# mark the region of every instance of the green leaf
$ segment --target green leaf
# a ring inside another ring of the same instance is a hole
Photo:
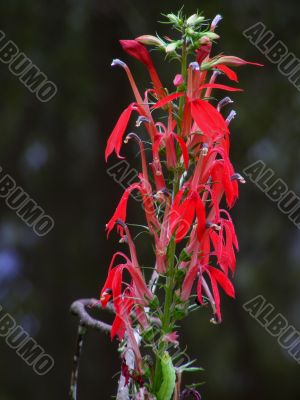
[[[188,313],[188,310],[186,305],[184,304],[180,304],[176,306],[172,314],[173,314],[173,318],[176,320],[180,320],[186,317]]]
[[[190,253],[189,255],[185,250],[182,250],[179,257],[179,262],[185,261],[184,262],[190,261],[191,257]]]
[[[156,310],[159,306],[159,300],[157,296],[155,294],[153,298],[149,303],[150,308]]]
[[[157,400],[171,400],[172,395],[174,391],[176,379],[176,374],[175,369],[173,365],[172,360],[168,352],[165,352],[161,359],[161,364],[163,380],[159,390],[157,394]]]
[[[185,368],[181,368],[180,367],[181,371],[186,372],[193,372],[204,371],[204,369],[200,367],[187,367]]]

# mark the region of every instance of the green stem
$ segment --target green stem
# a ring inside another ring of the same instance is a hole
[[[176,246],[174,237],[173,237],[169,245],[168,254],[168,274],[166,282],[165,293],[165,298],[164,313],[162,323],[162,327],[163,333],[167,331],[170,324],[171,308],[173,299],[174,279],[174,263]]]
[[[181,74],[183,77],[185,83],[186,83],[187,75],[187,50],[186,39],[184,35],[183,38],[182,52],[181,61]],[[178,126],[180,127],[182,119],[185,102],[185,98],[184,96],[180,98],[179,103],[179,110],[178,112],[179,122]]]
[[[162,336],[167,332],[171,322],[171,315],[173,299],[173,295],[175,286],[175,260],[176,246],[175,239],[173,236],[168,247],[167,260],[167,264],[168,266],[167,271],[167,275],[165,289],[165,295],[164,310],[162,318]],[[153,384],[153,389],[154,393],[157,393],[160,387],[162,378],[161,363],[161,358],[166,348],[166,343],[161,340],[159,344],[158,351],[156,357],[155,372]],[[177,193],[179,189],[179,176],[177,170],[175,173],[173,187],[173,199]]]
[[[173,296],[175,284],[175,263],[176,245],[175,238],[174,235],[171,239],[168,249],[167,256],[168,265],[167,270],[167,276],[165,290],[165,298],[164,313],[162,321],[162,329],[164,333],[168,330],[170,323],[171,310],[173,301]],[[173,190],[172,194],[173,200],[178,192],[179,188],[179,176],[178,171],[175,171],[174,177]]]
[[[164,309],[162,319],[162,338],[164,334],[168,332],[170,324],[172,323],[172,308],[174,291],[176,283],[175,280],[175,262],[176,246],[175,237],[172,237],[168,247],[167,256],[167,273],[165,289],[165,294]],[[160,340],[156,357],[155,370],[153,384],[153,392],[156,393],[159,391],[162,379],[161,358],[166,348],[166,343]],[[186,83],[187,71],[187,49],[185,36],[183,35],[182,60],[181,73]],[[175,170],[174,175],[172,195],[172,199],[174,199],[179,190],[180,175],[177,169]],[[180,100],[178,114],[178,134],[180,134],[181,128],[182,118],[185,102],[185,97],[181,97]]]

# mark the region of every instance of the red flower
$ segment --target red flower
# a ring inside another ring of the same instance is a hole
[[[220,199],[225,191],[226,200],[228,207],[231,208],[234,204],[238,196],[238,185],[236,180],[231,180],[232,175],[233,177],[234,172],[233,168],[227,156],[225,159],[219,159],[214,161],[211,170],[211,175],[213,184],[212,185],[212,189],[216,198]]]
[[[213,65],[218,65],[223,64],[229,66],[237,66],[235,67],[242,66],[248,64],[258,66],[263,66],[263,64],[252,62],[246,61],[238,57],[234,56],[222,56],[217,59],[217,60],[213,62]]]
[[[153,66],[153,62],[152,61],[149,53],[145,46],[136,40],[120,40],[120,43],[124,51],[131,55],[132,56],[137,59],[149,68]]]
[[[227,134],[228,132],[228,128],[224,119],[221,115],[208,101],[200,100],[195,100],[191,102],[191,114],[196,123],[201,130],[204,134],[213,135],[222,133]]]
[[[236,73],[234,71],[224,64],[219,64],[215,66],[217,67],[216,68],[225,74],[229,79],[233,81],[238,82],[238,78]]]
[[[106,161],[112,152],[115,151],[118,157],[121,158],[120,153],[121,148],[123,140],[123,136],[125,132],[131,115],[134,110],[138,110],[138,109],[135,103],[132,103],[123,111],[118,120],[107,142],[107,144],[105,152],[105,157]]]
[[[140,183],[134,183],[127,188],[123,194],[121,199],[112,217],[108,223],[106,225],[107,235],[109,235],[118,220],[123,220],[121,221],[126,222],[127,208],[127,203],[132,191],[136,189],[141,191],[141,187]],[[119,226],[118,228],[120,233],[124,232],[123,231],[122,227]]]
[[[204,100],[198,99],[187,98],[187,101],[190,106],[190,112],[192,117],[196,123],[203,133],[208,135],[212,135],[229,132],[226,122],[220,113],[209,102]],[[152,108],[154,109],[159,108],[163,108],[167,104],[176,99],[185,95],[184,93],[173,93],[173,94],[166,96],[161,100],[156,103]],[[242,91],[238,88],[233,88],[225,85],[215,84],[204,84],[198,87],[200,90],[206,88],[212,88],[233,91]],[[184,118],[186,119],[190,116],[185,113]]]
[[[146,141],[136,133],[129,133],[124,140],[135,139],[141,158],[141,171],[136,182],[131,184],[125,191],[112,217],[106,227],[108,236],[116,224],[123,243],[127,243],[130,254],[129,258],[124,253],[115,253],[100,298],[103,308],[112,300],[116,313],[111,334],[112,338],[116,336],[121,340],[126,336],[128,345],[135,353],[138,375],[131,371],[124,364],[122,370],[127,382],[131,379],[140,380],[142,360],[136,338],[137,333],[142,334],[153,323],[149,315],[159,297],[154,296],[155,288],[161,288],[160,274],[167,278],[166,285],[172,282],[171,289],[184,302],[188,302],[195,284],[198,304],[204,304],[204,297],[211,305],[216,322],[221,322],[220,286],[229,297],[234,297],[234,289],[230,279],[235,270],[238,243],[233,223],[227,211],[222,208],[222,201],[225,200],[228,208],[232,207],[238,197],[238,181],[243,183],[243,178],[236,173],[230,159],[230,138],[229,125],[236,112],[229,109],[229,115],[223,117],[223,107],[233,102],[228,97],[216,103],[209,101],[216,90],[235,92],[243,89],[217,83],[218,76],[223,74],[233,82],[238,82],[237,74],[230,68],[247,64],[260,65],[231,56],[211,56],[212,39],[219,37],[213,33],[221,18],[218,14],[206,34],[194,42],[201,44],[195,55],[195,60],[185,70],[176,75],[173,82],[178,91],[170,94],[164,89],[145,44],[151,44],[162,49],[170,42],[174,58],[182,43],[145,35],[135,40],[120,40],[121,45],[124,51],[145,65],[150,75],[153,88],[147,89],[142,97],[128,66],[120,60],[114,60],[113,65],[121,66],[126,73],[135,99],[121,114],[108,140],[105,155],[106,161],[113,152],[120,158],[122,142],[133,111],[137,112],[136,128],[144,126],[151,141]],[[147,230],[155,247],[152,278],[147,285],[138,260],[135,243],[126,224],[128,200],[134,190],[138,191],[144,208]],[[177,337],[172,327],[167,331],[163,317],[163,331],[160,339],[177,345]],[[177,268],[185,275],[183,282],[177,279]],[[160,305],[154,318],[160,318],[163,309]],[[121,256],[124,262],[114,265],[116,256]],[[154,118],[156,109],[160,109],[159,121]],[[172,315],[171,311],[167,316],[173,328]],[[183,254],[177,254],[178,247]]]
[[[109,299],[112,298],[114,304],[116,315],[111,333],[112,340],[117,334],[120,339],[123,338],[127,325],[131,324],[130,317],[131,310],[134,305],[145,306],[147,305],[149,300],[153,297],[152,293],[148,289],[143,276],[139,268],[134,266],[125,254],[117,252],[113,257],[110,265],[107,278],[101,292],[100,299],[103,308],[105,308]],[[123,273],[124,269],[127,270],[132,279],[131,283],[127,285],[126,289],[122,291],[123,283]],[[113,266],[113,265],[117,256],[123,257],[126,263]]]
[[[202,294],[204,289],[206,295],[210,301],[214,312],[219,322],[221,322],[220,297],[218,285],[224,290],[227,295],[231,297],[235,297],[235,293],[234,288],[228,277],[221,271],[214,267],[208,265],[204,266],[199,263],[190,268],[186,275],[185,279],[182,286],[181,296],[182,300],[186,300],[189,298],[192,288],[194,281],[198,275],[197,294],[198,303],[203,304]],[[205,274],[207,274],[211,281],[212,295],[203,276]]]
[[[157,95],[159,97],[164,97],[165,93],[163,86],[159,78],[149,53],[145,46],[136,40],[120,40],[120,43],[124,51],[140,61],[147,67]]]
[[[212,290],[216,309],[216,315],[219,323],[220,322],[221,322],[220,297],[218,286],[218,285],[221,286],[227,295],[233,298],[235,297],[235,293],[234,288],[231,282],[227,276],[221,271],[213,267],[209,266],[208,266],[202,271],[207,273],[211,281]]]
[[[196,61],[197,61],[199,65],[208,57],[209,57],[212,47],[212,45],[210,41],[207,42],[209,43],[201,45],[200,49],[196,50]]]
[[[141,175],[139,177],[141,182],[130,185],[125,191],[112,217],[106,226],[108,236],[114,227],[117,221],[120,220],[126,223],[127,207],[128,200],[133,190],[138,190],[141,194],[145,213],[149,228],[152,233],[154,228],[159,228],[159,224],[157,220],[154,208],[153,200],[152,195],[151,186],[147,180]],[[118,226],[119,233],[123,236],[123,226]]]
[[[181,189],[178,193],[175,198],[172,208],[170,212],[170,228],[171,234],[175,233],[176,243],[184,239],[192,224],[196,215],[197,219],[197,235],[199,240],[201,240],[201,237],[204,230],[206,221],[205,216],[205,211],[203,203],[201,198],[197,191],[193,190],[188,190],[188,194],[183,201],[182,199],[184,195],[185,189]]]

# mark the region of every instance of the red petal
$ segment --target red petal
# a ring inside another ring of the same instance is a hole
[[[110,331],[111,340],[113,340],[116,335],[119,337],[119,340],[122,340],[124,337],[126,329],[125,325],[122,319],[118,316],[116,316],[112,325],[111,332]]]
[[[179,136],[175,134],[174,133],[174,137],[177,141],[178,142],[182,152],[183,157],[186,170],[188,169],[189,163],[189,156],[186,144],[183,139]]]
[[[181,92],[177,93],[174,93],[170,95],[166,96],[161,100],[159,101],[151,107],[151,109],[155,109],[164,107],[166,104],[177,98],[185,95],[185,93]]]
[[[202,284],[201,275],[198,280],[197,287],[197,297],[200,304],[203,304],[202,291]]]
[[[156,71],[153,63],[147,48],[136,40],[120,40],[120,43],[124,51],[125,51],[129,54],[134,57],[147,66],[149,73],[155,89],[156,94],[161,99],[165,94],[162,84]]]
[[[191,102],[191,110],[192,116],[198,126],[203,132],[203,133],[212,135],[212,134],[228,132],[228,128],[226,123],[221,114],[211,104],[206,101],[202,100],[195,100]]]
[[[114,268],[115,271],[113,280],[112,284],[112,288],[114,303],[116,311],[117,313],[121,299],[122,283],[122,277],[123,271],[125,264],[120,264]]]
[[[203,45],[199,48],[201,49],[196,50],[196,61],[198,62],[199,66],[210,53],[212,46],[212,45],[210,42],[209,44]]]
[[[183,282],[182,286],[181,295],[181,299],[184,301],[188,300],[189,297],[192,289],[193,284],[196,278],[199,269],[198,265],[194,265],[196,266],[191,267],[187,273]]]
[[[204,231],[205,231],[206,223],[205,209],[201,199],[200,196],[197,201],[196,209],[197,219],[197,237],[199,242],[202,240]]]
[[[141,62],[148,67],[152,66],[153,64],[150,55],[148,51],[144,45],[135,40],[120,40],[120,43],[124,51],[128,53],[130,55],[137,59]]]
[[[215,303],[217,317],[219,321],[221,321],[221,317],[220,302],[220,295],[217,283],[214,275],[210,273],[210,267],[209,270],[206,271],[210,278],[211,282],[213,295]]]
[[[192,121],[191,112],[191,107],[190,102],[185,102],[182,121],[182,136],[184,137],[189,135],[191,128]]]
[[[212,230],[209,234],[213,247],[215,251],[216,256],[218,260],[218,263],[221,258],[223,250],[223,244],[221,235]]]
[[[126,222],[126,217],[127,205],[128,199],[132,191],[136,189],[140,190],[140,184],[136,183],[135,183],[126,189],[112,217],[106,226],[107,231],[107,235],[109,235],[115,224],[118,219],[123,220],[121,221]]]
[[[157,191],[162,190],[166,187],[166,186],[163,174],[157,176],[156,169],[153,163],[150,163],[150,166],[152,170],[155,184],[156,188]]]
[[[215,64],[217,65],[224,64],[232,66],[240,66],[248,64],[251,65],[259,66],[263,67],[264,65],[259,63],[251,62],[246,61],[238,57],[234,56],[222,56],[218,59],[218,63]]]
[[[132,112],[135,108],[135,104],[133,103],[132,103],[123,111],[118,120],[109,138],[108,139],[106,148],[105,153],[105,157],[106,161],[112,152],[115,151],[118,157],[122,158],[120,155],[120,151],[122,143],[123,136],[126,129]]]
[[[216,68],[223,72],[229,79],[233,81],[238,82],[238,78],[236,73],[230,68],[225,65],[221,64],[220,64],[216,66]]]
[[[200,89],[209,88],[219,89],[229,91],[243,91],[243,89],[231,87],[226,85],[218,84],[205,84],[200,86]]]
[[[231,282],[227,276],[221,271],[213,267],[209,267],[209,269],[211,273],[227,295],[233,298],[235,297],[235,291],[233,286]]]
[[[181,204],[177,210],[173,210],[177,213],[177,220],[175,226],[173,226],[173,232],[176,228],[176,243],[184,239],[192,224],[194,219],[195,213],[195,204],[193,200],[189,199],[185,199],[182,204]]]
[[[127,266],[126,264],[126,268],[130,274],[140,297],[140,303],[138,300],[137,303],[139,303],[144,304],[146,295],[149,299],[153,299],[153,295],[148,288],[146,284],[143,276],[139,268],[134,267],[132,264],[128,264]]]
[[[172,208],[170,212],[170,228],[172,235],[176,230],[176,243],[183,239],[190,228],[194,218],[195,214],[195,199],[191,198],[187,198],[180,204],[183,194],[184,190],[180,190],[177,194],[174,200]]]
[[[180,203],[184,193],[184,189],[180,189],[182,190],[179,190],[174,199],[172,209],[178,207]],[[172,221],[175,215],[175,214],[173,215],[171,210],[170,217],[170,224],[172,224]]]

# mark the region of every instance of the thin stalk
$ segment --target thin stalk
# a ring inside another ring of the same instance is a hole
[[[176,246],[175,237],[173,236],[169,244],[167,254],[167,265],[168,265],[165,289],[165,294],[164,309],[162,319],[162,336],[168,331],[169,327],[172,322],[171,315],[175,285],[176,285],[175,278],[175,264]],[[155,370],[153,384],[153,389],[154,393],[157,393],[160,387],[162,378],[161,363],[161,358],[166,348],[167,344],[161,340],[158,349],[156,357]],[[187,76],[187,45],[185,36],[183,32],[183,42],[181,64],[181,73],[185,81]],[[180,98],[178,114],[178,134],[180,134],[181,130],[182,119],[185,102],[185,98],[184,96]],[[174,175],[172,195],[172,199],[174,199],[179,190],[180,180],[180,174],[178,170],[175,170]]]
[[[167,277],[166,281],[165,290],[165,294],[164,309],[162,319],[162,335],[167,332],[171,322],[171,314],[175,284],[175,260],[176,246],[175,237],[172,237],[168,249],[167,263],[168,267]],[[166,348],[167,344],[161,340],[156,357],[155,372],[153,385],[154,393],[157,393],[160,387],[162,377],[161,364],[161,357]],[[179,183],[180,179],[177,171],[175,172],[172,195],[174,199],[179,189]]]
[[[183,78],[185,83],[186,83],[187,79],[187,48],[186,39],[184,35],[183,38],[182,52],[181,61],[181,74]],[[185,102],[185,96],[182,96],[179,101],[178,122],[179,122],[178,126],[180,127],[179,130],[181,131],[181,125],[183,113]]]

